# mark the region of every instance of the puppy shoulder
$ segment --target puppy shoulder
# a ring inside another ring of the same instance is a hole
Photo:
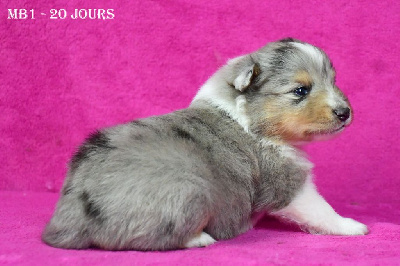
[[[276,160],[280,161],[284,160],[288,160],[305,171],[309,172],[313,169],[313,164],[308,160],[307,156],[304,152],[299,149],[285,143],[277,141],[272,140],[267,138],[260,139],[261,152],[262,156],[267,157],[272,160]],[[272,150],[275,156],[270,156]]]

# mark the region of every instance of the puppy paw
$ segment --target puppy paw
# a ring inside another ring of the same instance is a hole
[[[200,233],[202,234],[197,235],[191,239],[185,244],[185,248],[200,247],[204,247],[215,243],[217,241],[211,237],[211,236],[204,232]]]
[[[361,223],[350,218],[341,218],[339,222],[338,231],[333,233],[335,234],[340,235],[364,235],[368,233],[369,232],[367,226]]]
[[[302,228],[309,232],[313,234],[336,235],[364,235],[369,232],[367,226],[350,218],[345,218],[341,217],[333,223],[325,223],[324,225],[308,227],[306,225],[306,228],[302,227]]]

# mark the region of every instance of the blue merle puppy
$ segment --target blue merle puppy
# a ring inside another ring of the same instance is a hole
[[[165,250],[207,246],[219,240],[229,239],[249,230],[261,215],[267,213],[295,222],[308,231],[315,234],[358,235],[366,234],[368,230],[366,226],[352,219],[340,217],[317,191],[313,183],[312,165],[298,148],[298,145],[316,140],[329,138],[341,132],[352,121],[352,111],[347,99],[335,85],[335,72],[326,54],[312,45],[293,39],[285,39],[267,45],[256,52],[233,59],[215,73],[200,89],[189,108],[161,116],[152,117],[105,129],[92,134],[79,149],[70,162],[69,169],[55,213],[43,232],[42,240],[52,246],[71,249],[82,249],[93,247],[111,250]]]

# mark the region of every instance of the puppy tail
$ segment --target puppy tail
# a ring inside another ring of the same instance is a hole
[[[50,223],[49,223],[42,234],[42,241],[51,246],[59,248],[70,249],[85,249],[90,247],[90,241],[82,235],[82,232],[75,232],[70,230],[66,228],[57,227]]]
[[[74,209],[73,199],[65,199],[65,197],[61,199],[61,200],[50,222],[46,226],[42,234],[42,241],[51,246],[59,248],[70,249],[85,249],[91,247],[91,242],[88,227],[86,223],[83,219],[82,211],[78,209],[76,203]]]

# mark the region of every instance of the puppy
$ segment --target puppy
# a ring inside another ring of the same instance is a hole
[[[297,147],[301,144],[338,135],[352,121],[352,111],[347,99],[335,85],[335,72],[326,54],[312,45],[293,39],[285,39],[268,45],[253,53],[230,60],[203,85],[189,107],[163,116],[153,117],[102,130],[91,135],[79,149],[70,162],[69,169],[56,210],[42,236],[43,241],[52,246],[71,249],[82,249],[93,247],[111,250],[165,250],[206,246],[218,240],[229,239],[249,230],[260,214],[269,213],[297,223],[304,229],[314,234],[361,235],[368,233],[366,226],[352,219],[341,217],[317,192],[312,179],[312,165]]]

